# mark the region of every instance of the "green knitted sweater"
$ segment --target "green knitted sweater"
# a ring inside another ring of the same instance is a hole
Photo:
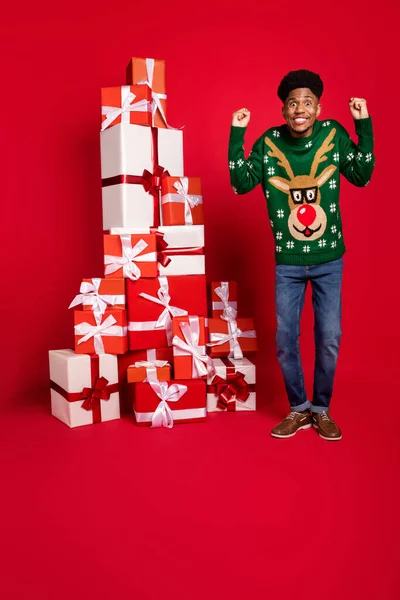
[[[247,160],[243,150],[245,128],[232,126],[229,144],[229,164],[231,184],[236,194],[247,193],[260,183],[266,198],[269,217],[275,240],[275,252],[276,262],[281,264],[304,265],[319,264],[340,258],[345,252],[339,203],[340,185],[340,172],[355,186],[365,186],[369,183],[374,166],[372,122],[370,118],[355,120],[355,127],[358,138],[358,146],[353,142],[345,129],[335,120],[316,121],[311,136],[304,138],[293,138],[285,125],[268,129],[255,143]]]

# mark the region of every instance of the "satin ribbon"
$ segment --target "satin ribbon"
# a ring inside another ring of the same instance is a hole
[[[167,276],[159,276],[158,280],[160,284],[160,288],[157,292],[157,297],[148,294],[143,292],[138,295],[165,308],[164,309],[159,316],[154,326],[155,329],[165,328],[168,342],[168,345],[171,345],[172,339],[172,318],[170,317],[184,316],[188,314],[186,310],[176,307],[170,305],[171,298],[169,294],[169,286]]]
[[[186,225],[193,225],[192,209],[202,203],[202,195],[188,195],[189,183],[189,177],[182,177],[172,185],[177,190],[177,194],[165,194],[162,198],[162,204],[174,202],[179,202],[184,203],[185,216],[184,217]]]
[[[164,251],[168,249],[168,245],[164,238],[164,232],[158,231],[158,227],[129,228],[126,230],[125,228],[115,227],[117,228],[111,228],[109,232],[112,235],[118,235],[122,234],[126,231],[131,234],[152,234],[156,236],[157,261],[165,267],[171,262],[171,258],[166,255]]]
[[[157,257],[155,252],[150,252],[140,255],[140,254],[148,245],[142,238],[132,248],[132,239],[130,234],[120,235],[122,250],[122,256],[105,255],[104,260],[106,266],[105,270],[105,274],[111,274],[122,268],[123,270],[123,276],[132,280],[135,281],[141,277],[141,271],[135,262],[155,262]]]
[[[157,259],[163,266],[167,266],[172,261],[171,257],[176,256],[193,256],[204,255],[204,247],[199,247],[177,248],[171,248],[169,247],[157,253]]]
[[[237,321],[233,320],[234,321],[228,321],[228,334],[222,333],[210,333],[210,337],[211,343],[206,344],[211,347],[225,344],[225,343],[229,342],[230,348],[230,355],[237,359],[243,358],[242,350],[239,342],[239,338],[256,338],[256,334],[255,330],[250,330],[243,332],[237,327]]]
[[[166,252],[168,245],[164,238],[164,233],[159,231],[155,231],[156,239],[157,257],[157,261],[164,267],[168,266],[171,262],[171,258],[166,254]],[[152,233],[154,228],[150,228],[150,230]]]
[[[122,299],[115,295],[99,295],[99,289],[102,279],[100,278],[92,278],[92,283],[86,282],[82,282],[80,286],[80,294],[76,295],[68,308],[72,308],[77,305],[82,304],[92,305],[92,310],[103,314],[107,308],[107,305],[114,305],[119,303],[124,304],[126,300],[118,301]]]
[[[93,423],[101,422],[100,400],[108,401],[112,393],[118,392],[119,388],[118,383],[110,384],[107,379],[99,374],[100,370],[99,360],[99,356],[90,356],[91,383],[91,387],[84,387],[81,392],[67,392],[59,385],[53,381],[50,381],[50,388],[62,396],[66,401],[71,402],[84,401],[80,407],[86,410],[93,412]]]
[[[184,339],[183,341],[179,336],[175,335],[172,341],[173,346],[183,352],[183,355],[192,355],[192,377],[196,379],[204,377],[208,374],[216,373],[213,360],[205,354],[205,346],[199,346],[200,330],[199,317],[189,316],[189,323],[185,322],[179,323]],[[180,355],[179,351],[176,356]]]
[[[79,345],[87,341],[93,337],[94,339],[94,350],[96,354],[105,354],[103,339],[102,341],[102,336],[108,336],[123,335],[123,328],[120,326],[114,327],[114,324],[117,322],[113,315],[108,316],[103,323],[101,323],[102,315],[101,313],[93,312],[96,323],[95,325],[85,322],[75,325],[74,330],[76,335],[80,335],[84,336],[80,338],[77,343]]]
[[[158,196],[162,184],[162,180],[166,177],[170,177],[168,170],[166,170],[161,166],[157,165],[154,169],[153,173],[145,169],[142,174],[143,182],[144,189],[149,193],[155,196],[156,195]]]
[[[156,359],[156,360],[139,361],[135,362],[132,366],[136,368],[146,368],[146,377],[143,382],[149,381],[150,379],[157,380],[157,368],[161,368],[165,366],[170,366],[170,362],[166,361]]]
[[[179,409],[173,411],[174,421],[183,421],[204,420],[207,415],[207,409],[204,407],[200,408],[186,409]],[[151,422],[154,413],[137,412],[135,410],[134,412],[137,423],[146,423]]]
[[[173,415],[168,403],[171,402],[176,402],[187,392],[187,386],[180,384],[173,384],[169,387],[167,382],[160,382],[156,379],[148,378],[148,381],[153,390],[160,399],[161,400],[156,409],[152,417],[152,427],[162,427],[173,428]]]
[[[170,365],[169,361],[156,359],[154,360],[138,361],[131,365],[138,368],[142,367],[147,368],[152,367],[161,368],[165,366],[170,366]]]
[[[154,121],[157,110],[159,110],[161,116],[165,124],[168,129],[174,129],[168,124],[163,108],[161,104],[161,99],[166,99],[167,95],[162,93],[158,93],[153,90],[153,82],[155,59],[145,58],[146,64],[147,79],[137,82],[137,85],[148,85],[152,92],[153,105],[152,108],[152,124],[154,127]]]
[[[237,315],[237,311],[229,302],[229,282],[221,282],[221,286],[215,288],[214,291],[217,296],[221,299],[223,306],[223,313],[221,318],[225,320],[230,321],[236,320]]]
[[[150,102],[145,99],[135,102],[136,95],[129,91],[131,86],[121,86],[121,107],[107,106],[102,106],[102,115],[106,115],[106,119],[102,122],[101,131],[103,131],[108,127],[121,115],[121,123],[130,123],[130,112],[152,112],[152,102]]]
[[[249,386],[245,380],[244,374],[240,372],[236,372],[231,374],[227,373],[227,380],[217,375],[213,378],[212,383],[208,390],[218,397],[217,407],[224,410],[232,411],[236,411],[236,400],[243,402],[247,400],[250,394]]]

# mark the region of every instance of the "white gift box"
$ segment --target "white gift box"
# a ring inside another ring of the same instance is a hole
[[[102,188],[103,229],[108,230],[114,227],[128,227],[135,225],[138,227],[151,227],[154,222],[154,197],[151,193],[146,192],[142,185],[130,184],[118,184]]]
[[[204,248],[204,225],[188,226],[162,226],[158,227],[158,231],[164,233],[164,239],[168,245],[165,253],[168,257],[168,250],[178,249],[180,248],[185,249],[188,253],[176,254],[170,254],[171,262],[165,268],[159,263],[159,275],[192,275],[205,274],[205,259],[204,254],[190,254],[194,248]],[[109,233],[114,235],[129,234],[139,234],[150,233],[150,228],[111,228]]]
[[[73,400],[72,394],[78,395],[88,388],[92,390],[96,387],[97,379],[96,372],[98,366],[98,376],[108,381],[106,389],[115,390],[118,384],[118,370],[117,355],[104,354],[92,357],[86,354],[76,354],[73,350],[68,349],[64,350],[54,350],[49,352],[49,357],[51,388],[51,413],[71,428],[96,422],[96,414],[102,422],[120,418],[119,391],[113,391],[109,395],[109,399],[98,399],[93,410],[87,410],[81,406],[85,403],[85,399],[79,400]],[[70,396],[69,402],[64,396]]]
[[[204,247],[204,225],[194,225],[190,226],[161,226],[156,229],[164,234],[164,239],[171,248]],[[117,227],[110,228],[110,234],[114,235],[131,234],[147,234],[151,233],[149,225],[148,227],[135,227],[131,228]]]
[[[101,161],[101,175],[102,179],[122,175],[132,175],[141,176],[145,168],[152,173],[153,167],[153,149],[152,132],[151,128],[138,125],[128,124],[118,124],[100,133]]]
[[[168,171],[171,176],[178,177],[183,177],[183,132],[179,130],[151,128],[130,124],[118,124],[100,133],[101,158],[101,175],[102,179],[123,175],[132,175],[141,176],[144,170],[152,171],[156,163]],[[158,157],[154,156],[153,133],[157,138]]]
[[[144,169],[152,173],[156,163],[168,171],[171,176],[183,176],[183,135],[181,130],[156,129],[130,124],[118,124],[100,133],[101,157],[101,174],[103,182],[102,194],[103,204],[103,229],[107,230],[113,227],[149,227],[154,225],[154,196],[145,191],[141,183],[131,183],[120,181],[119,176],[127,176],[142,177]],[[156,136],[156,144],[159,156],[154,155],[155,150],[152,135]],[[114,184],[110,178],[116,178]],[[158,205],[157,210],[161,211]]]
[[[218,376],[225,380],[229,383],[228,373],[242,373],[246,382],[250,388],[250,392],[246,401],[237,400],[235,396],[231,399],[235,402],[235,411],[256,411],[256,393],[254,388],[256,381],[256,373],[255,366],[251,361],[246,358],[238,359],[228,358],[230,359],[214,359],[214,360],[214,364]],[[209,376],[207,380],[207,412],[226,412],[226,410],[222,409],[217,406],[219,397],[210,391],[210,387],[214,378],[213,376]]]

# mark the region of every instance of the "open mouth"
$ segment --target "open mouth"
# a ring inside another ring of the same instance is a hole
[[[294,224],[293,227],[298,233],[302,234],[306,237],[308,238],[309,237],[320,230],[322,226],[322,222],[317,228],[313,230],[308,227],[307,227],[303,230],[302,231],[298,229]]]
[[[296,125],[300,125],[299,126],[306,124],[308,120],[308,118],[304,117],[297,117],[293,119],[292,118],[292,122]]]

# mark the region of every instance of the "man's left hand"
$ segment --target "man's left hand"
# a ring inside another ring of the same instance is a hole
[[[349,106],[352,117],[356,120],[367,118],[369,117],[367,106],[367,100],[360,98],[351,98],[349,101]]]

